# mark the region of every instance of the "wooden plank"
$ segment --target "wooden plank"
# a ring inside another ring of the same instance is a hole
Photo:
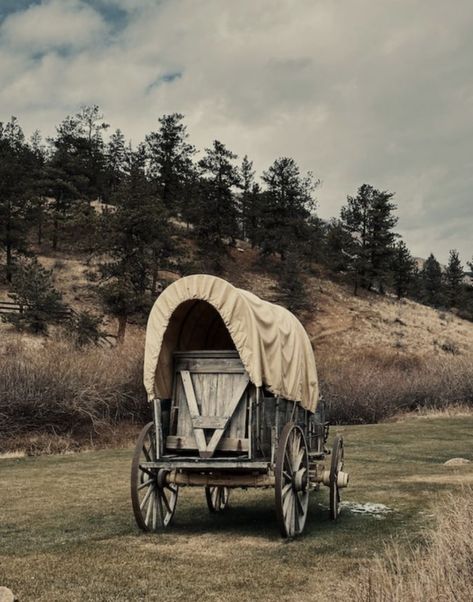
[[[217,358],[213,359],[193,358],[189,359],[183,358],[178,358],[175,365],[177,371],[186,370],[194,374],[197,373],[208,374],[245,373],[244,366],[239,358],[225,359],[221,359]]]
[[[190,372],[184,370],[180,372],[185,392],[187,402],[191,416],[196,417],[200,415],[198,406],[191,378]],[[199,428],[194,428],[194,434],[199,451],[199,453],[202,457],[206,457],[207,443],[203,429]]]
[[[247,452],[249,447],[249,440],[246,438],[236,438],[222,437],[217,447],[217,450],[222,451]],[[193,450],[197,449],[196,443],[194,438],[190,437],[168,436],[166,439],[166,448],[174,450]]]
[[[223,429],[226,424],[228,420],[228,417],[212,416],[193,416],[192,419],[193,428],[208,429]]]
[[[232,398],[225,408],[225,414],[228,416],[224,427],[215,430],[207,446],[207,449],[205,457],[211,457],[213,454],[219,442],[222,437],[229,420],[232,416],[248,385],[249,379],[248,375],[245,374],[241,380]]]

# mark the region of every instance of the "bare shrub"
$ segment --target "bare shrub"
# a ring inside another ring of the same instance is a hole
[[[473,366],[469,360],[459,356],[451,356],[427,359],[416,356],[392,352],[382,352],[359,354],[355,357],[330,356],[320,357],[318,362],[322,393],[328,408],[331,421],[339,423],[374,423],[404,411],[415,411],[421,408],[432,408],[441,409],[452,404],[473,405]]]
[[[384,556],[376,559],[373,566],[362,571],[361,576],[348,598],[357,602],[417,602],[421,600],[452,602],[473,600],[473,507],[471,500],[473,489],[467,488],[460,496],[449,495],[446,502],[437,510],[437,527],[426,533],[426,544],[407,551],[400,544],[392,544],[387,548]]]
[[[61,437],[82,431],[96,433],[123,420],[134,421],[146,408],[142,379],[143,343],[141,339],[129,337],[123,347],[110,349],[91,347],[81,350],[69,341],[46,341],[42,349],[34,348],[19,340],[15,343],[9,343],[1,358],[2,369],[0,375],[0,440],[24,433],[45,432],[58,436],[52,446],[59,448],[66,446]]]

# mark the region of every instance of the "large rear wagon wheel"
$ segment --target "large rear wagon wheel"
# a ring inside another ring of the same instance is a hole
[[[287,423],[281,434],[276,454],[275,475],[275,490],[276,512],[281,535],[285,537],[293,537],[302,533],[304,529],[307,517],[309,498],[309,461],[307,443],[302,429],[293,423]]]
[[[222,512],[228,508],[228,504],[230,491],[228,487],[222,486],[205,486],[205,495],[208,508],[211,513],[218,513]]]
[[[143,462],[151,462],[156,460],[155,430],[154,423],[150,422],[143,429],[138,437],[132,462],[131,475],[131,496],[133,511],[137,525],[144,531],[156,531],[169,525],[173,518],[177,502],[178,492],[177,486],[166,483],[166,471],[150,469],[142,466]]]
[[[330,493],[330,516],[331,520],[337,520],[340,514],[340,502],[341,504],[340,490],[338,482],[338,478],[339,472],[343,471],[344,463],[344,449],[343,438],[340,436],[336,436],[333,445],[331,456],[330,481],[329,487]]]

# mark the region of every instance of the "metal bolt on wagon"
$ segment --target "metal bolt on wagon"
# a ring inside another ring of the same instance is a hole
[[[336,519],[339,513],[340,490],[348,485],[348,474],[343,470],[344,458],[343,438],[336,437],[331,452],[326,449],[328,430],[322,403],[318,408],[318,382],[313,352],[307,333],[294,315],[280,306],[267,302],[216,277],[205,275],[196,275],[183,278],[170,285],[158,298],[151,311],[147,325],[144,366],[144,384],[153,408],[153,421],[145,426],[137,440],[131,471],[131,499],[136,522],[144,531],[155,531],[169,526],[174,515],[180,486],[204,487],[209,512],[220,512],[227,508],[231,488],[274,487],[277,519],[282,536],[293,537],[303,532],[308,512],[309,494],[324,484],[329,488],[331,518]]]

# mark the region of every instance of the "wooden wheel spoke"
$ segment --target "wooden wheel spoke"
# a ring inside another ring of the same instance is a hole
[[[158,505],[161,522],[162,525],[166,524],[165,523],[165,519],[163,506],[161,493],[159,491],[157,494]]]
[[[155,503],[153,504],[152,521],[152,527],[153,531],[155,531],[157,526],[157,510],[156,508],[157,504]]]
[[[153,486],[149,486],[149,488],[145,495],[140,504],[140,510],[142,510],[147,502],[149,498],[153,492]]]
[[[144,444],[142,449],[147,461],[150,462],[152,461],[150,456],[149,451]]]
[[[296,502],[300,513],[303,514],[304,514],[304,510],[305,511],[301,501],[300,497],[302,494],[302,492],[297,492],[295,495]]]
[[[146,481],[141,483],[138,487],[138,490],[140,490],[147,486],[149,486],[152,482],[153,484],[154,479],[152,478]]]
[[[292,492],[292,483],[289,483],[285,485],[282,490],[282,497],[285,497],[291,490]]]
[[[287,469],[287,471],[290,475],[290,478],[293,479],[293,472],[292,463],[288,453],[286,449],[285,454],[285,461],[286,459],[285,465]]]
[[[162,498],[162,500],[164,503],[168,512],[170,513],[172,512],[171,507],[167,498],[163,490],[160,491],[160,495]]]
[[[155,494],[154,490],[151,490],[152,493],[149,499],[146,513],[145,522],[148,527],[149,525],[149,520],[151,516],[151,512],[154,504],[155,502]]]

